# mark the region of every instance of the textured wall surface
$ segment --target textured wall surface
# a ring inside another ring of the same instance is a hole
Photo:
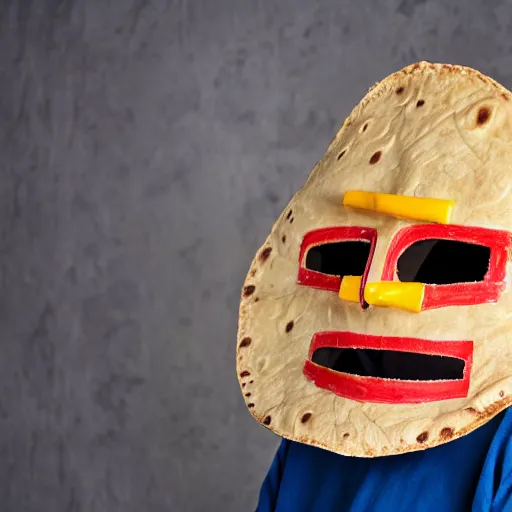
[[[250,511],[279,439],[254,422],[243,405],[234,371],[235,339],[239,290],[252,257],[274,220],[319,158],[345,116],[373,82],[411,62],[423,59],[471,65],[512,87],[512,3],[508,0],[188,0],[1,0],[0,9],[0,508],[4,512],[79,512]]]

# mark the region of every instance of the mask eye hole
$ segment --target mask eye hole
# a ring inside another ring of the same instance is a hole
[[[398,259],[397,266],[398,280],[406,282],[417,282],[435,285],[445,285],[461,283],[470,283],[483,281],[489,269],[491,258],[491,249],[486,246],[454,240],[438,239],[429,239],[416,242],[409,246]]]
[[[376,241],[377,234],[374,229],[364,227],[345,226],[322,228],[306,233],[301,243],[299,258],[298,284],[300,285],[328,291],[339,292],[343,276],[347,275],[358,276],[363,276],[372,254],[372,249]]]
[[[306,254],[305,265],[306,269],[328,275],[337,276],[341,278],[346,275],[359,276],[364,273],[370,253],[371,243],[368,241],[342,241],[340,242],[327,243],[311,247]]]

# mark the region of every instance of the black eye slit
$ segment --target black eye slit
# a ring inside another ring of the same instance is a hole
[[[491,252],[490,248],[485,246],[453,240],[431,239],[417,242],[406,249],[397,261],[398,280],[405,282],[418,282],[426,284],[442,285],[482,281],[487,273],[489,268]]]
[[[341,242],[327,243],[310,248],[306,256],[305,265],[307,269],[330,275],[338,276],[342,277],[347,275],[358,276],[363,275],[369,256],[371,243],[367,241],[343,241]]]
[[[325,347],[318,349],[313,353],[312,362],[335,371],[357,376],[399,380],[420,381],[458,380],[464,379],[464,370],[465,364],[464,360],[453,357],[387,350],[347,348],[346,349]]]

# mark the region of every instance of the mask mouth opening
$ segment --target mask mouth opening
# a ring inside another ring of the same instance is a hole
[[[426,381],[459,380],[464,379],[465,361],[455,357],[416,353],[393,350],[361,348],[339,348],[324,347],[314,350],[310,361],[318,365],[338,372],[356,376],[409,381]]]

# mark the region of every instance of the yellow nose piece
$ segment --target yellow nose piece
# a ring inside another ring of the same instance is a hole
[[[414,312],[420,312],[422,305],[425,285],[421,283],[409,282],[377,282],[375,283],[367,283],[365,287],[364,296],[367,303],[371,305],[400,308]]]
[[[398,308],[414,312],[421,312],[425,286],[423,283],[383,281],[385,282],[366,283],[364,294],[365,301],[371,305],[377,306]],[[342,280],[339,293],[341,299],[353,302],[359,302],[359,296],[361,284],[361,276],[345,276]]]
[[[339,292],[340,299],[341,299],[353,302],[359,302],[360,298],[359,296],[360,294],[362,276],[344,276],[342,280]]]
[[[347,206],[372,211],[406,219],[445,224],[449,224],[456,201],[431,198],[424,198],[358,191],[347,191],[344,196],[343,204]]]

